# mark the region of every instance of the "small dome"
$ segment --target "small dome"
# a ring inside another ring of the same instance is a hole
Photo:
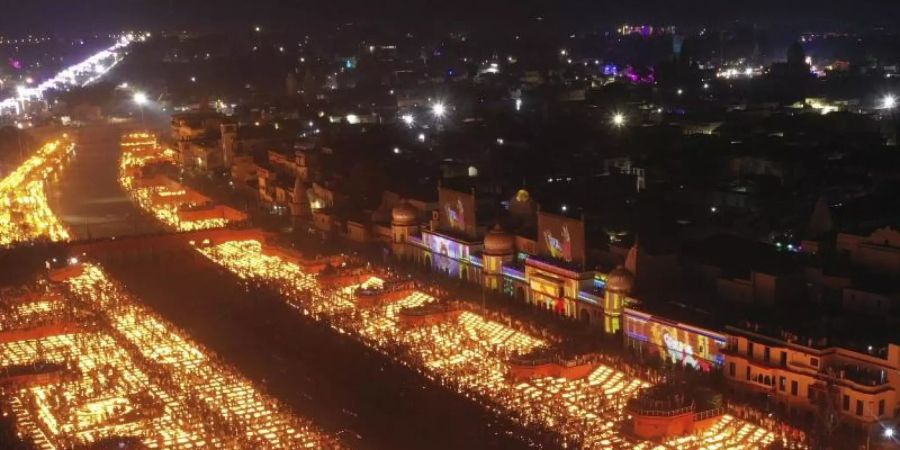
[[[612,291],[627,293],[631,292],[634,282],[634,277],[631,272],[626,269],[625,267],[620,265],[610,272],[607,277],[606,284],[606,289]]]
[[[403,226],[416,225],[419,221],[419,212],[415,207],[405,200],[403,200],[394,207],[392,211],[392,224]]]
[[[485,236],[484,241],[484,254],[497,256],[504,255],[509,255],[515,252],[515,240],[513,236],[502,229],[499,225],[495,225]]]
[[[530,199],[530,194],[524,189],[519,189],[515,195],[514,200],[517,202],[522,202],[520,203],[528,202]]]
[[[534,214],[536,208],[534,203],[531,198],[530,194],[524,189],[519,189],[509,202],[509,211],[513,216],[522,217],[526,217]]]

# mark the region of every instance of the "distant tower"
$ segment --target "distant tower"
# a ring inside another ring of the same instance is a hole
[[[820,239],[833,228],[833,220],[827,203],[824,197],[820,197],[815,204],[808,226],[808,238],[815,239]]]
[[[625,301],[632,289],[634,282],[634,277],[624,266],[619,266],[608,274],[603,301],[604,327],[604,331],[608,334],[615,334],[621,330],[621,317],[624,311]]]
[[[632,246],[629,250],[626,256],[624,267],[637,279],[638,273],[637,269],[638,263],[639,245],[639,240],[636,235],[634,242]]]
[[[221,144],[223,155],[223,163],[226,168],[230,168],[233,162],[237,139],[237,124],[231,123],[224,123],[220,125],[221,137]]]
[[[483,266],[484,286],[492,290],[502,290],[502,270],[503,266],[512,262],[515,254],[515,240],[513,236],[501,228],[500,225],[495,225],[484,237]]]
[[[311,211],[307,194],[307,190],[304,181],[299,177],[296,176],[292,194],[292,199],[290,205],[292,221],[295,225],[301,221],[308,219],[311,215]]]
[[[415,207],[405,200],[401,200],[392,210],[392,220],[391,224],[392,242],[392,246],[395,254],[405,258],[409,256],[406,243],[409,236],[418,234],[420,222],[420,213]]]
[[[806,63],[806,55],[802,46],[799,42],[795,42],[788,48],[787,55],[787,64],[790,68],[808,70],[808,66]]]

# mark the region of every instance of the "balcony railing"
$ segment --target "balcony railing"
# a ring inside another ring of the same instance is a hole
[[[658,409],[654,408],[652,409],[636,407],[637,406],[630,406],[627,408],[628,412],[634,415],[657,417],[671,417],[685,414],[692,413],[694,409],[694,403],[680,408],[670,409]]]
[[[699,412],[694,415],[694,420],[695,422],[704,420],[716,417],[725,414],[725,408],[721,407]]]

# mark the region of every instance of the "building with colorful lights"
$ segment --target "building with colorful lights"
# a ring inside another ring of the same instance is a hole
[[[725,351],[728,341],[728,335],[710,328],[718,329],[721,327],[703,327],[674,319],[675,315],[688,315],[696,319],[701,313],[689,309],[681,314],[652,314],[643,308],[637,306],[625,308],[623,333],[626,347],[640,355],[651,358],[655,357],[665,364],[690,367],[703,372],[708,372],[721,369],[725,361]]]
[[[608,272],[589,267],[586,255],[584,220],[540,211],[538,207],[533,207],[527,191],[520,190],[510,203],[509,210],[513,222],[522,225],[512,232],[498,223],[489,227],[475,221],[477,204],[474,191],[466,193],[440,187],[436,209],[431,212],[431,221],[421,220],[429,213],[418,209],[408,200],[399,200],[392,209],[390,240],[395,257],[422,265],[438,273],[484,286],[488,290],[499,292],[562,316],[601,327],[611,335],[621,330],[623,313],[633,286],[634,276],[623,266]]]
[[[740,327],[727,326],[728,344],[724,349],[725,377],[736,390],[774,400],[776,407],[780,412],[792,415],[811,416],[823,408],[832,411],[839,420],[853,424],[870,424],[876,421],[895,419],[900,412],[900,345],[892,342],[882,347],[868,346],[863,352],[831,343],[825,338],[807,338],[785,331],[773,332],[754,325]]]

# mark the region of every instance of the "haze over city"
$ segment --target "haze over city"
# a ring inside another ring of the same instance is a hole
[[[347,449],[900,450],[900,9],[895,1],[519,1],[457,2],[84,0],[75,2],[37,0],[0,6],[0,449]]]

